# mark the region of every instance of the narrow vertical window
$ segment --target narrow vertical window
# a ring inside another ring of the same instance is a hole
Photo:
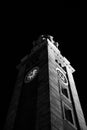
[[[67,88],[61,87],[61,91],[64,96],[69,99],[69,96]]]
[[[75,126],[75,123],[73,113],[72,109],[68,107],[68,106],[64,104],[63,106],[64,114],[64,119],[70,123],[71,124]]]

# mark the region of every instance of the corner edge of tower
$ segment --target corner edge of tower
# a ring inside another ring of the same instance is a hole
[[[60,59],[62,65],[63,63],[63,66],[67,66],[71,71],[71,73],[75,72],[75,69],[71,66],[69,61],[67,60],[68,59],[63,56],[62,55],[58,47],[59,45],[59,43],[54,41],[52,36],[49,36],[49,39],[47,39],[49,47],[50,45],[54,51],[54,53],[55,51]]]

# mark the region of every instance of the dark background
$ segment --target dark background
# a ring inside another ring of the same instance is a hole
[[[82,14],[80,8],[63,8],[57,9],[59,8],[53,9],[53,8],[49,6],[47,11],[45,11],[45,7],[40,9],[37,12],[37,8],[33,8],[30,10],[28,10],[29,13],[26,13],[27,11],[21,11],[20,8],[17,12],[15,8],[13,10],[5,11],[2,21],[2,36],[3,34],[2,40],[3,38],[2,45],[2,58],[3,56],[2,64],[3,68],[4,66],[3,78],[2,83],[3,81],[2,89],[1,94],[2,92],[2,106],[1,104],[2,110],[1,112],[2,116],[2,126],[4,123],[10,101],[18,72],[16,68],[16,67],[20,62],[20,61],[25,55],[30,53],[32,47],[33,47],[32,43],[35,39],[36,41],[40,35],[44,34],[48,34],[53,36],[55,41],[59,42],[59,48],[61,51],[62,55],[66,57],[70,62],[76,71],[73,75],[75,80],[76,86],[80,100],[83,111],[86,120],[87,122],[87,98],[86,93],[87,95],[86,88],[86,64],[85,51],[86,53],[85,44],[85,39],[84,41],[85,34],[83,37],[84,31],[83,32],[84,25],[84,21],[86,21],[82,18]],[[43,13],[39,12],[43,9]]]

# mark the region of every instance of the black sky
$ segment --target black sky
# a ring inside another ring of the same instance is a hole
[[[84,49],[84,43],[82,39],[82,34],[83,32],[81,31],[82,27],[81,18],[81,14],[79,9],[72,8],[72,9],[67,8],[69,9],[63,9],[57,10],[52,14],[47,13],[38,15],[38,13],[36,14],[32,14],[31,17],[29,13],[28,15],[22,13],[16,12],[16,14],[14,13],[15,12],[6,14],[4,22],[3,31],[2,33],[4,34],[3,41],[3,63],[5,73],[3,77],[4,82],[4,86],[2,89],[2,99],[3,99],[2,103],[2,107],[3,111],[2,110],[3,118],[3,122],[6,115],[9,104],[13,90],[13,87],[15,83],[17,74],[16,65],[20,63],[21,58],[22,58],[27,54],[29,54],[31,49],[33,45],[32,44],[33,40],[37,40],[38,37],[43,34],[48,34],[54,36],[55,40],[59,42],[59,48],[61,51],[62,55],[66,57],[70,62],[73,67],[75,68],[76,72],[74,73],[74,77],[78,93],[82,107],[84,114],[86,120],[87,118],[87,104],[86,87],[85,83],[86,79],[85,74],[85,64],[83,63],[84,59],[85,52]]]

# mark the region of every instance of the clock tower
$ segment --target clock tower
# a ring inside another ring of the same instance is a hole
[[[81,107],[75,84],[73,77],[73,73],[75,72],[75,69],[71,66],[69,61],[63,56],[58,48],[59,44],[58,43],[54,41],[52,36],[44,36],[42,35],[38,40],[34,42],[34,46],[30,54],[26,56],[22,59],[20,64],[16,67],[19,71],[12,99],[9,108],[7,116],[5,125],[4,130],[20,130],[18,129],[25,130],[87,130],[87,129],[83,113]]]

